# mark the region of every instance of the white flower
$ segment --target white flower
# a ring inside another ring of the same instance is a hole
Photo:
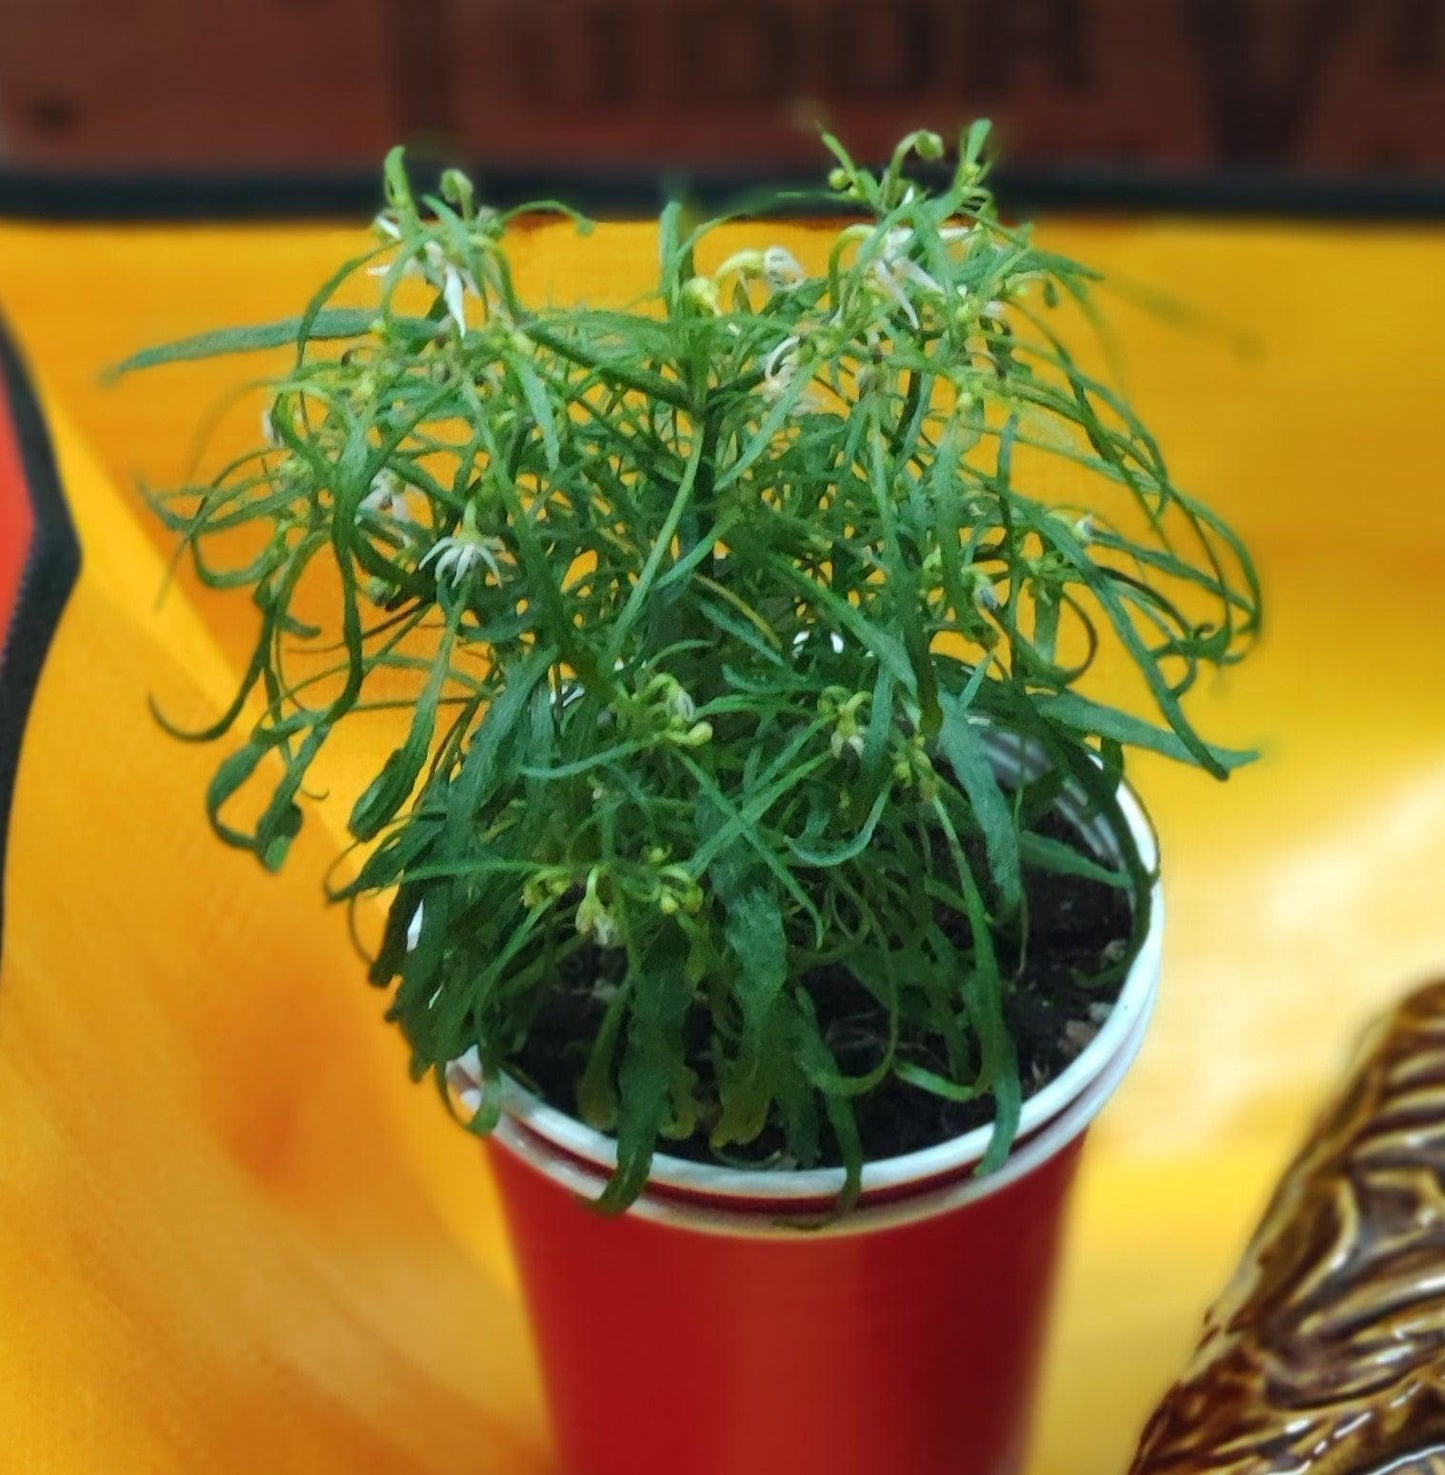
[[[467,330],[465,303],[467,293],[479,295],[475,280],[449,258],[440,243],[435,240],[427,240],[420,256],[411,256],[403,273],[419,276],[442,293],[449,313],[462,334]]]
[[[798,370],[798,348],[800,340],[797,335],[791,335],[783,340],[772,349],[764,360],[762,389],[765,396],[774,401],[783,397],[791,387]]]
[[[449,261],[442,266],[441,290],[451,316],[456,323],[460,333],[465,334],[467,330],[465,299],[470,284],[470,290],[475,294],[475,285],[470,283],[470,278],[466,276]]]
[[[405,491],[395,474],[389,468],[383,468],[373,479],[368,493],[361,502],[361,510],[390,518],[398,522],[413,522]]]
[[[280,448],[284,445],[277,428],[276,415],[276,408],[274,404],[263,410],[261,418],[262,433],[265,443],[272,448]]]
[[[449,315],[463,334],[467,331],[466,302],[467,295],[480,296],[477,284],[471,273],[453,261],[438,241],[430,239],[424,243],[421,253],[409,256],[402,269],[403,276],[418,276],[440,291],[446,303]],[[374,224],[381,234],[393,240],[401,240],[400,226],[384,211],[375,218]],[[388,264],[368,269],[371,276],[384,276],[391,269]]]
[[[802,265],[790,250],[780,245],[773,245],[763,251],[761,259],[761,274],[773,290],[784,290],[798,285],[806,279],[806,273]]]
[[[813,630],[800,630],[795,633],[792,644],[795,649],[803,647],[816,635],[824,632]],[[845,648],[845,643],[841,635],[834,631],[827,634],[828,643],[834,654],[842,654]]]
[[[477,527],[474,504],[468,503],[464,511],[460,530],[453,535],[439,539],[423,556],[419,563],[422,568],[435,559],[435,573],[438,583],[449,577],[454,587],[459,587],[479,564],[485,565],[497,582],[501,582],[502,574],[497,555],[505,552],[505,546],[499,539],[481,535]]]
[[[911,288],[928,296],[944,296],[944,287],[909,254],[916,241],[915,232],[907,227],[893,227],[885,233],[881,252],[873,264],[874,276],[888,298],[903,311],[911,326],[920,326]],[[971,227],[948,227],[937,232],[944,243],[965,238],[970,234]]]
[[[801,342],[799,335],[790,335],[775,346],[764,359],[761,391],[767,400],[775,404],[792,392],[802,368],[800,357]],[[817,396],[806,390],[796,400],[793,407],[795,411],[803,411],[817,407]]]
[[[906,227],[895,227],[885,233],[882,248],[873,265],[874,276],[888,298],[900,308],[913,328],[920,326],[917,312],[908,288],[913,287],[927,295],[939,296],[943,293],[942,285],[908,254],[914,240],[914,232]]]

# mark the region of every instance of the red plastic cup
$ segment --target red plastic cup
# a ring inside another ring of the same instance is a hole
[[[851,1215],[817,1226],[841,1187],[841,1171],[735,1171],[659,1156],[645,1194],[625,1214],[608,1219],[591,1207],[616,1156],[613,1142],[517,1090],[488,1146],[519,1264],[545,1376],[562,1469],[569,1475],[1012,1475],[1022,1464],[1066,1203],[1087,1129],[1137,1055],[1157,989],[1164,908],[1156,886],[1151,926],[1117,1003],[1097,1036],[1064,1073],[1025,1104],[1019,1143],[1005,1168],[984,1179],[974,1175],[990,1134],[986,1127],[939,1147],[866,1166],[860,1205]],[[1131,794],[1124,809],[1147,860],[1155,852],[1153,836]]]
[[[18,430],[10,414],[11,398],[18,398],[22,386],[8,384],[4,371],[0,368],[0,663],[4,660],[9,643],[7,639],[12,616],[17,608],[27,559],[31,556],[34,515]]]

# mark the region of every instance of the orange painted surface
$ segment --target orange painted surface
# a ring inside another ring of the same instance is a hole
[[[245,643],[245,601],[198,600],[185,577],[157,610],[166,551],[133,486],[179,475],[201,415],[244,369],[179,367],[104,390],[97,371],[141,344],[223,322],[285,316],[355,240],[350,229],[87,229],[0,225],[3,305],[43,383],[85,559],[36,698],[13,818],[0,1001],[0,1462],[37,1475],[348,1470],[400,1475],[545,1471],[549,1455],[534,1360],[492,1191],[474,1146],[404,1074],[402,1052],[347,945],[343,917],[320,906],[320,875],[336,849],[344,800],[323,801],[280,879],[213,842],[201,819],[201,793],[216,752],[172,743],[146,715],[147,692],[184,720],[216,710]],[[1439,877],[1445,873],[1445,499],[1439,494],[1436,360],[1445,320],[1440,233],[1258,225],[1044,222],[1042,240],[1136,281],[1162,284],[1256,340],[1248,355],[1120,308],[1120,334],[1133,389],[1187,485],[1231,514],[1257,548],[1272,604],[1258,659],[1199,695],[1198,712],[1221,740],[1259,743],[1265,761],[1223,785],[1150,761],[1134,775],[1161,828],[1171,902],[1161,1010],[1142,1059],[1093,1134],[1081,1178],[1031,1475],[1109,1475],[1120,1468],[1145,1411],[1179,1363],[1276,1175],[1369,1016],[1445,963]],[[592,269],[617,297],[636,289],[652,258],[645,230],[607,227]],[[577,243],[561,228],[531,238],[523,286],[560,295],[579,288]],[[218,442],[255,433],[254,404],[224,421]],[[339,796],[356,756],[341,752],[324,779]]]

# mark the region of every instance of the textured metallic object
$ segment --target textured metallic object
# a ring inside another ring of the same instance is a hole
[[[1230,1285],[1208,1314],[1203,1336],[1181,1380],[1170,1390],[1145,1429],[1132,1475],[1445,1475],[1445,980],[1415,992],[1371,1035],[1356,1073],[1284,1177]]]

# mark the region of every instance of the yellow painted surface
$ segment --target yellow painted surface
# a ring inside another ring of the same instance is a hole
[[[31,1472],[524,1472],[547,1469],[540,1395],[490,1190],[472,1145],[404,1075],[403,1053],[319,889],[338,829],[326,804],[279,879],[210,839],[199,798],[216,753],[166,740],[146,716],[147,691],[184,717],[215,710],[246,638],[244,603],[194,599],[187,581],[157,610],[166,548],[133,491],[138,475],[163,484],[183,472],[198,422],[241,373],[236,363],[168,370],[103,389],[97,372],[140,345],[218,324],[286,316],[359,238],[351,228],[59,228],[0,223],[0,301],[42,381],[84,547],[85,571],[65,615],[31,720],[11,838],[0,1030],[0,1466]],[[1118,317],[1132,389],[1188,486],[1232,516],[1256,548],[1270,595],[1268,637],[1254,662],[1202,693],[1197,713],[1220,740],[1259,743],[1266,759],[1224,786],[1156,761],[1136,772],[1164,839],[1170,909],[1163,1004],[1144,1056],[1095,1133],[1079,1195],[1031,1475],[1107,1475],[1121,1469],[1145,1412],[1178,1365],[1276,1176],[1368,1019],[1411,985],[1445,969],[1445,519],[1438,446],[1445,237],[1423,230],[1046,221],[1042,239],[1135,282],[1164,286],[1257,341],[1249,355],[1122,308]],[[593,242],[609,297],[639,286],[653,250],[645,229],[608,226]],[[577,243],[560,228],[527,243],[524,286],[560,296],[579,290]],[[253,430],[253,405],[223,422],[219,444]]]

